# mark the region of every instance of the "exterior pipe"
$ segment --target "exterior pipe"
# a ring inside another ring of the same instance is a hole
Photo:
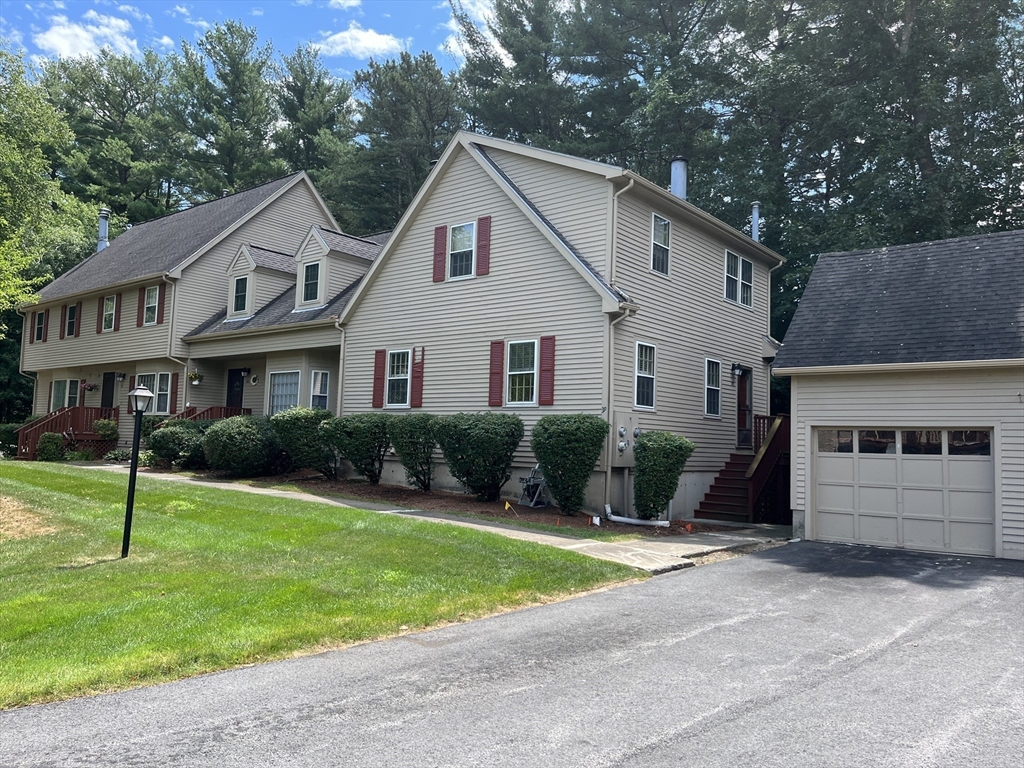
[[[98,235],[97,253],[103,250],[109,246],[109,217],[111,212],[108,208],[104,207],[99,210]]]
[[[670,527],[670,520],[647,520],[617,516],[610,513],[606,514],[608,520],[615,523],[655,527]]]
[[[688,160],[682,157],[674,157],[671,162],[671,172],[670,191],[672,195],[683,200],[687,200]]]
[[[760,202],[755,200],[752,204],[751,236],[751,237],[755,242],[759,242],[759,221],[760,217],[759,212]]]

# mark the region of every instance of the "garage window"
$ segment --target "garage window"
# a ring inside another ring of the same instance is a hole
[[[948,435],[948,455],[955,456],[991,456],[990,432],[986,430],[949,430]]]
[[[911,431],[903,430],[901,437],[901,453],[905,455],[942,455],[942,432],[938,430],[915,430]]]
[[[853,453],[853,430],[847,430],[823,429],[818,431],[818,451],[824,453]]]
[[[895,431],[883,430],[859,430],[858,435],[858,451],[862,454],[892,454],[896,453],[896,436]]]

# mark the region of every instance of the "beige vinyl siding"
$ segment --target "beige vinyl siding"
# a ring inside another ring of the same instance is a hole
[[[271,301],[294,284],[294,276],[277,271],[257,268],[255,272],[255,300],[254,313],[259,311]]]
[[[214,338],[201,338],[193,341],[190,345],[190,355],[193,359],[214,358],[230,358],[297,349],[337,346],[340,342],[340,334],[331,320],[311,327],[297,324],[286,329],[288,330],[249,335],[227,335]]]
[[[904,372],[814,376],[796,376],[792,377],[793,457],[791,469],[791,499],[795,520],[811,513],[812,500],[809,485],[812,468],[809,464],[812,431],[817,427],[933,427],[937,428],[976,427],[993,429],[993,457],[995,466],[996,542],[998,556],[1024,560],[1024,412],[1019,397],[1024,369],[1010,366],[1004,368],[908,373]]]
[[[636,409],[642,428],[675,431],[694,441],[697,447],[687,466],[687,471],[718,471],[736,447],[736,388],[729,370],[737,362],[753,370],[753,413],[768,414],[768,369],[761,358],[762,338],[767,331],[769,291],[768,267],[753,258],[753,309],[739,306],[724,299],[725,244],[635,194],[627,193],[619,197],[616,260],[616,282],[640,307],[638,314],[615,325],[615,411],[634,409],[635,342],[656,345],[656,410]],[[668,277],[650,271],[652,212],[671,220],[670,273]],[[705,417],[705,358],[721,362],[721,418]]]
[[[318,233],[313,233],[306,242],[304,247],[296,255],[296,260],[301,261],[319,258],[327,252],[326,246],[321,241]]]
[[[23,370],[38,371],[79,365],[87,361],[90,365],[159,356],[167,354],[172,286],[167,286],[165,302],[165,320],[163,324],[136,327],[139,286],[159,285],[159,281],[149,281],[113,289],[103,294],[92,294],[82,298],[81,330],[79,336],[60,339],[60,321],[62,301],[56,303],[35,305],[25,310],[30,323],[32,313],[50,309],[48,340],[44,343],[38,341],[30,344],[26,334],[23,344],[24,353]],[[113,295],[119,292],[123,295],[119,331],[106,331],[97,335],[96,330],[99,299],[101,295]],[[66,302],[72,306],[77,300]]]
[[[304,182],[299,182],[287,190],[276,200],[185,269],[179,282],[182,300],[176,303],[175,332],[175,355],[182,357],[189,355],[186,344],[180,338],[197,327],[216,313],[225,309],[227,270],[243,242],[286,253],[295,253],[312,224],[332,225]]]
[[[402,350],[425,346],[423,411],[438,414],[487,411],[519,413],[529,430],[540,416],[555,413],[583,412],[602,414],[605,320],[599,296],[462,149],[389,256],[345,328],[344,413],[371,411],[375,349]],[[554,406],[488,407],[489,344],[493,340],[530,340],[545,335],[556,336]],[[440,283],[432,283],[432,246],[435,226],[460,224],[489,214],[492,218],[490,275]],[[516,458],[519,466],[533,464],[526,438]]]
[[[325,265],[327,272],[328,289],[327,296],[328,301],[345,289],[353,282],[365,274],[369,267],[371,262],[361,258],[335,253],[325,258]]]
[[[336,347],[332,349],[308,350],[304,368],[307,374],[304,378],[304,384],[300,389],[300,404],[304,407],[310,407],[311,400],[312,372],[316,370],[329,371],[327,402],[327,409],[334,413],[337,407],[337,390],[339,373],[340,347]]]
[[[608,222],[611,206],[612,185],[599,175],[488,147],[486,151],[525,195],[542,211],[544,215],[601,274],[605,272],[608,250]]]

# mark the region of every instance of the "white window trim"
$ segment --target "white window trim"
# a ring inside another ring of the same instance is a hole
[[[539,340],[535,339],[521,339],[506,341],[505,358],[505,378],[504,382],[505,396],[505,405],[518,407],[525,406],[534,406],[538,405],[539,381]],[[533,344],[534,348],[532,376],[533,374],[533,398],[529,401],[514,401],[510,400],[511,387],[510,376],[528,373],[530,371],[518,371],[514,372],[510,371],[511,354],[511,345],[526,344],[527,343]]]
[[[389,349],[387,352],[385,373],[384,404],[384,408],[401,409],[411,407],[412,368],[413,364],[411,349]],[[404,403],[389,403],[390,381],[403,379],[407,380],[406,395],[406,399]],[[405,376],[391,376],[391,356],[394,354],[403,354],[407,354],[407,372]]]
[[[102,325],[101,326],[102,332],[111,332],[114,328],[117,308],[116,305],[116,296],[104,296]],[[111,309],[108,315],[107,310],[107,303],[109,299]],[[107,319],[109,315],[110,323],[109,328],[107,325]]]
[[[80,318],[77,311],[77,304],[68,304],[67,311],[65,317],[65,323],[64,328],[65,338],[73,338],[77,329],[79,328]],[[74,312],[74,320],[71,319],[71,313]]]
[[[722,418],[722,365],[720,360],[711,358],[705,358],[704,365],[704,378],[705,382],[704,389],[704,415],[709,418]],[[710,413],[707,409],[707,394],[710,389],[718,391],[718,413]],[[716,363],[718,366],[718,387],[712,387],[709,385],[708,372],[708,363]]]
[[[635,342],[634,359],[634,408],[647,411],[652,411],[656,410],[657,404],[657,381],[658,359],[657,345],[639,340]],[[652,406],[638,404],[638,395],[637,378],[642,375],[652,379],[653,384],[652,389]],[[654,373],[651,375],[645,373],[641,374],[639,370],[639,348],[641,345],[654,349]]]
[[[34,341],[42,341],[46,332],[46,321],[45,316],[46,310],[42,310],[37,313],[35,326],[32,331]]]
[[[325,263],[323,259],[314,259],[302,263],[300,273],[299,298],[299,305],[310,308],[314,305],[320,305],[323,292],[323,285],[325,281]],[[305,300],[305,288],[306,282],[305,277],[307,268],[315,264],[318,268],[317,279],[317,292],[314,299]]]
[[[172,374],[167,371],[147,371],[149,372],[136,373],[136,386],[141,386],[141,377],[148,376],[154,376],[154,387],[152,390],[154,396],[149,407],[144,413],[148,415],[169,415],[171,406]],[[159,401],[159,390],[160,378],[162,375],[167,377],[167,408],[163,410],[158,410],[157,405]]]
[[[327,401],[327,408],[329,411],[330,400],[329,396],[330,386],[330,371],[325,369],[311,369],[310,374],[311,375],[310,390],[309,407],[314,409],[313,400],[314,397],[324,397]],[[314,386],[317,380],[317,374],[319,374],[327,379],[327,392],[323,394],[314,391]]]
[[[228,308],[229,320],[246,318],[251,314],[249,311],[251,299],[253,293],[254,283],[252,274],[234,275],[230,283],[229,301]],[[235,296],[238,280],[246,280],[245,308],[239,311],[235,311]]]
[[[292,407],[298,407],[301,401],[301,370],[290,370],[272,371],[268,372],[266,385],[265,408],[265,412],[268,416],[288,410]],[[271,401],[273,394],[273,377],[276,375],[285,375],[287,374],[297,374],[299,378],[296,393],[296,401],[294,406],[271,413]]]
[[[652,212],[650,240],[650,256],[649,271],[654,274],[664,277],[671,277],[671,266],[672,250],[671,246],[672,230],[672,223],[670,219],[655,212]],[[668,226],[668,252],[666,266],[668,271],[662,272],[654,268],[655,245],[661,245],[656,243],[655,238],[655,225],[657,218],[665,221]]]
[[[754,294],[753,281],[754,265],[752,261],[743,257],[732,251],[726,250],[723,265],[723,296],[725,300],[734,305],[753,310],[753,298]],[[730,254],[737,258],[738,273],[735,278],[737,286],[737,299],[731,299],[728,296],[728,282],[730,278],[728,271],[728,263]],[[743,268],[743,262],[749,263],[751,267],[751,283],[745,283],[742,280]],[[742,286],[746,284],[750,286],[751,301],[750,305],[742,303]]]
[[[50,382],[55,385],[57,381],[62,381],[66,382],[66,388],[62,404],[54,407],[52,391],[51,391],[48,413],[58,410],[59,408],[68,407],[69,396],[73,388],[76,392],[76,406],[83,405],[84,396],[81,387],[81,379],[61,379],[54,379]],[[74,388],[70,385],[74,382]],[[54,385],[53,390],[57,390]]]
[[[159,304],[159,285],[146,287],[144,294],[143,321],[143,326],[149,326],[156,325],[158,320]],[[151,322],[146,319],[150,307],[153,307],[153,319]],[[156,299],[150,305],[149,296],[151,291],[153,291]]]
[[[477,254],[477,222],[474,221],[449,226],[446,260],[446,281],[458,281],[476,278]],[[471,270],[469,274],[451,277],[452,240],[454,229],[466,226],[472,227],[471,247],[472,255]]]

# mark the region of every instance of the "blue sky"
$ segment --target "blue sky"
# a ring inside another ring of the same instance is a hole
[[[262,42],[271,41],[279,52],[290,53],[300,44],[317,43],[329,67],[339,76],[348,76],[372,58],[390,58],[402,50],[413,52],[431,51],[445,70],[459,66],[458,52],[452,46],[453,25],[448,0],[0,0],[0,32],[6,44],[22,51],[32,61],[45,57],[94,55],[101,47],[135,55],[148,48],[162,53],[180,49],[180,40],[193,42],[215,23],[233,19],[257,28]],[[490,0],[464,0],[463,4],[476,19],[483,20],[489,12]]]

